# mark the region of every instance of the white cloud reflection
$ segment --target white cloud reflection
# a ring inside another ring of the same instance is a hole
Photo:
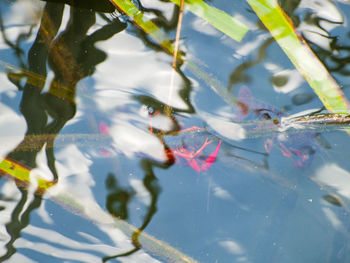
[[[222,247],[229,253],[236,256],[234,262],[250,262],[243,247],[236,241],[230,240],[223,240],[225,241],[220,241],[219,244]]]
[[[339,219],[337,215],[328,207],[323,207],[322,210],[324,213],[329,222],[330,222],[335,229],[340,230],[345,230],[342,223]]]
[[[193,29],[199,32],[210,36],[214,36],[215,37],[220,36],[221,33],[206,21],[199,17],[195,17],[192,23],[192,25]]]
[[[166,159],[162,143],[152,134],[147,130],[150,124],[150,120],[147,110],[135,99],[138,95],[149,96],[149,97],[174,107],[186,110],[188,106],[179,95],[179,90],[182,89],[183,83],[181,76],[171,68],[171,57],[160,53],[147,50],[141,40],[130,34],[124,31],[109,41],[105,41],[98,44],[98,47],[104,50],[108,50],[108,58],[102,63],[97,66],[96,72],[91,78],[94,84],[95,93],[91,96],[100,114],[103,114],[104,118],[109,118],[109,131],[110,135],[113,140],[113,147],[119,152],[124,154],[129,157],[142,156],[148,156],[159,161],[165,161]],[[152,119],[152,125],[168,130],[172,127],[171,123],[168,118],[157,117]]]
[[[293,70],[287,69],[289,70],[276,70],[273,75],[274,78],[285,78],[286,82],[283,86],[277,86],[272,83],[274,88],[275,93],[276,92],[283,93],[288,93],[292,91],[297,89],[304,81],[304,79],[298,71],[294,69]]]
[[[22,140],[26,130],[26,126],[24,118],[20,115],[4,104],[0,103],[0,127],[6,127],[6,129],[0,129],[0,144],[1,142],[0,151],[0,157],[2,158],[18,144]]]
[[[80,203],[85,205],[81,208],[83,213],[91,220],[103,223],[113,223],[113,219],[108,216],[106,212],[102,209],[96,201],[93,193],[91,187],[95,185],[95,181],[90,173],[89,168],[92,163],[90,159],[86,158],[84,154],[74,145],[69,145],[56,154],[56,166],[59,176],[59,180],[56,185],[49,189],[48,193],[50,197],[58,198],[63,195],[68,199],[79,200]]]
[[[23,30],[27,32],[31,24],[35,24],[39,20],[41,13],[41,7],[43,6],[43,2],[37,1],[14,1],[9,6],[7,12],[2,12],[3,17],[2,18],[3,21],[6,21],[6,25],[15,25],[17,26],[6,27],[6,35],[11,42],[16,42],[18,36]]]
[[[174,107],[187,109],[187,106],[179,95],[179,91],[182,87],[182,80],[179,74],[172,69],[171,64],[171,57],[164,54],[146,50],[141,40],[125,32],[121,32],[111,41],[105,41],[98,44],[98,47],[104,50],[108,50],[108,59],[98,66],[94,79],[96,82],[96,88],[106,89],[106,87],[126,91],[130,94],[137,95],[139,91],[143,89],[153,97]],[[169,102],[169,96],[171,99]]]
[[[268,34],[260,34],[262,35],[258,35],[256,39],[254,41],[250,41],[239,46],[233,55],[234,57],[238,59],[242,57],[246,57],[247,56],[253,52],[258,49],[259,45],[260,47],[262,43],[266,41],[266,39],[270,37],[270,35]]]
[[[138,197],[143,204],[148,205],[150,202],[150,195],[149,191],[145,188],[144,183],[141,181],[143,180],[135,179],[130,179],[130,185],[132,186],[136,193],[136,197]]]
[[[52,257],[81,262],[97,262],[101,261],[101,257],[94,254],[97,252],[104,255],[113,255],[122,253],[133,248],[129,236],[116,226],[116,220],[97,203],[91,188],[95,182],[90,172],[90,168],[92,161],[85,156],[74,144],[68,145],[56,153],[56,166],[60,177],[57,184],[47,190],[46,197],[50,196],[53,200],[68,206],[67,209],[77,209],[78,214],[89,221],[93,221],[98,229],[106,234],[112,243],[106,245],[105,240],[101,240],[86,233],[81,232],[73,233],[84,237],[86,242],[68,237],[52,229],[47,229],[30,225],[22,231],[28,235],[38,237],[38,241],[30,241],[24,238],[19,238],[16,242],[16,247],[29,249]],[[128,262],[159,262],[146,253],[142,250],[125,259]],[[47,223],[52,223],[46,211],[39,211],[38,215]],[[36,170],[38,174],[46,162],[45,158],[38,158],[39,166]],[[136,187],[141,196],[140,187]],[[60,199],[64,196],[64,200]]]
[[[14,262],[31,263],[37,263],[37,261],[32,260],[29,258],[25,256],[19,252],[17,251],[18,252],[14,254],[10,259],[5,262],[9,263]]]
[[[343,18],[341,13],[333,2],[334,1],[326,0],[302,0],[299,5],[298,7],[300,8],[311,9],[313,13],[317,15],[317,16],[326,20],[334,22],[339,23],[343,21]]]
[[[24,248],[36,251],[42,254],[45,254],[51,257],[59,258],[67,260],[74,260],[78,262],[99,262],[102,260],[100,256],[95,255],[96,252],[105,256],[120,254],[133,248],[128,238],[117,228],[105,227],[100,228],[111,237],[115,244],[113,244],[107,245],[95,238],[94,242],[90,243],[81,241],[77,241],[55,231],[31,225],[22,230],[27,235],[36,237],[38,241],[35,242],[26,240],[25,238],[20,238],[16,240],[16,248]],[[131,255],[126,258],[121,258],[120,262],[135,262],[141,263],[145,262],[156,263],[160,262],[147,254],[141,249],[140,251]]]
[[[211,128],[220,135],[228,139],[233,140],[242,140],[247,137],[246,136],[246,132],[244,128],[240,125],[236,123],[229,119],[226,119],[206,113],[201,113],[201,114],[203,118],[210,127]],[[220,111],[216,111],[219,113],[220,115]]]
[[[228,200],[232,200],[232,197],[230,193],[221,187],[217,186],[215,188],[214,186],[213,192],[214,196],[215,196],[221,199]]]
[[[350,173],[336,164],[334,163],[329,163],[331,164],[326,164],[319,169],[316,173],[316,174],[313,178],[314,181],[320,184],[324,187],[329,189],[346,198],[350,200]]]
[[[324,189],[334,194],[350,200],[350,173],[336,164],[334,163],[326,164],[316,171],[315,177],[310,178]],[[332,208],[335,208],[323,200],[322,204],[323,204],[322,210],[326,218],[335,229],[344,233],[347,233],[348,231],[343,223],[344,221],[341,215],[341,214],[335,212]]]
[[[231,240],[227,240],[223,241],[220,241],[219,244],[222,247],[228,252],[235,255],[241,255],[245,253],[244,249],[241,246],[238,242]]]
[[[142,153],[143,154],[151,157],[159,161],[165,161],[166,158],[163,145],[159,139],[151,134],[148,130],[136,127],[132,123],[116,121],[110,129],[110,134],[114,141],[114,145],[118,150],[124,154],[129,157],[134,157],[138,154]]]

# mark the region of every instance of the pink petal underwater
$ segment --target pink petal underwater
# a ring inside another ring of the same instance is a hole
[[[106,123],[102,121],[101,121],[99,125],[99,132],[102,134],[109,134],[109,129]]]
[[[109,129],[106,123],[102,121],[99,124],[99,132],[102,134],[109,134]],[[111,155],[111,154],[108,150],[104,149],[99,149],[100,154],[104,157],[110,157]]]
[[[196,160],[196,157],[193,157],[189,155],[189,157],[186,157],[183,155],[176,154],[179,156],[180,156],[186,160],[190,167],[198,172],[205,171],[207,171],[212,165],[215,161],[221,145],[222,141],[220,140],[216,148],[208,157],[205,161],[199,160],[201,159]],[[190,153],[184,148],[181,150],[186,153]],[[204,164],[201,164],[201,166],[198,165],[198,162]]]
[[[104,157],[110,157],[111,155],[111,154],[108,150],[104,149],[99,149],[100,154]]]
[[[201,170],[203,171],[207,171],[209,169],[216,159],[218,153],[221,145],[222,141],[220,140],[214,152],[210,154],[208,158],[206,159],[204,164],[201,166]]]
[[[198,172],[202,171],[201,170],[196,160],[194,159],[186,159],[191,168],[197,171]]]

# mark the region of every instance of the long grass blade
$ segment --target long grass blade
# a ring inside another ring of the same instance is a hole
[[[205,20],[209,23],[214,27],[238,42],[240,42],[245,35],[249,29],[247,26],[238,20],[232,17],[223,11],[211,6],[207,4],[202,0],[185,0],[185,9],[188,9],[189,11]],[[180,6],[181,0],[170,0],[174,3]]]

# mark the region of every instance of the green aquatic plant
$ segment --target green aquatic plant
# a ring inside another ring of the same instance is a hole
[[[276,0],[246,0],[291,61],[297,69],[305,78],[308,82],[310,86],[318,96],[324,105],[329,110],[334,111],[349,110],[349,103],[337,83],[317,57],[296,30],[293,25],[292,21],[288,16],[280,7]],[[247,30],[243,25],[235,20],[231,20],[221,12],[216,9],[209,6],[200,0],[187,0],[184,7],[206,20],[221,31],[238,41],[244,36]],[[110,0],[115,6],[127,15],[145,32],[149,35],[166,50],[173,55],[174,50],[172,42],[168,39],[167,35],[150,20],[144,16],[142,12],[129,0]],[[197,76],[202,74],[198,74],[198,67],[193,62],[186,60]],[[220,94],[222,98],[227,98],[227,93],[209,85]],[[181,4],[179,0],[171,0],[177,4]],[[228,23],[233,27],[227,28]],[[232,34],[238,34],[233,37]],[[238,101],[233,100],[235,104]]]
[[[185,4],[185,9],[187,9],[194,14],[199,17],[205,20],[210,24],[236,41],[240,42],[245,35],[249,29],[247,26],[238,20],[232,17],[223,11],[211,6],[207,4],[202,0],[187,0]],[[174,4],[180,5],[180,0],[171,0]]]
[[[205,20],[216,28],[237,41],[240,41],[248,31],[248,27],[241,22],[222,11],[205,3],[203,0],[189,0],[185,2],[184,8]],[[156,41],[162,45],[162,47],[172,53],[173,51],[172,43],[168,40],[166,34],[141,12],[135,4],[130,0],[110,0],[115,6],[133,20],[136,24]],[[170,0],[180,6],[180,0]]]

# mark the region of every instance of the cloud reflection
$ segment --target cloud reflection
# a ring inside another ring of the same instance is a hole
[[[224,137],[231,140],[242,140],[246,138],[246,132],[244,128],[240,125],[236,123],[235,124],[232,120],[215,117],[209,114],[204,114],[203,112],[203,114],[208,125],[219,134]]]
[[[106,41],[100,44],[99,47],[110,52],[107,60],[97,68],[97,73],[93,77],[96,82],[96,89],[105,89],[108,87],[112,87],[117,90],[122,90],[126,91],[130,94],[135,95],[139,94],[141,89],[151,94],[154,98],[167,104],[172,107],[180,108],[186,110],[187,106],[180,96],[179,91],[182,87],[182,79],[180,75],[172,69],[169,56],[159,53],[159,54],[151,51],[147,51],[143,45],[141,40],[125,32],[121,32],[114,41]],[[130,76],[130,68],[136,73],[131,78]]]
[[[219,244],[222,247],[228,252],[231,254],[235,255],[236,257],[234,261],[235,262],[250,262],[247,257],[244,249],[238,242],[231,240],[226,240],[224,241],[220,241]]]
[[[22,140],[26,130],[26,125],[23,116],[18,115],[15,111],[5,105],[0,102],[0,127],[6,127],[6,129],[0,129],[1,144],[0,151],[0,155],[3,159],[9,151],[13,149],[13,146],[18,144]]]
[[[222,188],[218,186],[216,186],[213,190],[214,194],[213,192],[214,196],[215,196],[222,199],[227,200],[231,200],[232,198],[231,194],[229,192]]]
[[[334,191],[340,195],[350,200],[350,173],[336,164],[335,163],[331,163],[323,166],[317,171],[315,176],[312,178],[318,183],[319,183],[326,188],[328,188]]]

